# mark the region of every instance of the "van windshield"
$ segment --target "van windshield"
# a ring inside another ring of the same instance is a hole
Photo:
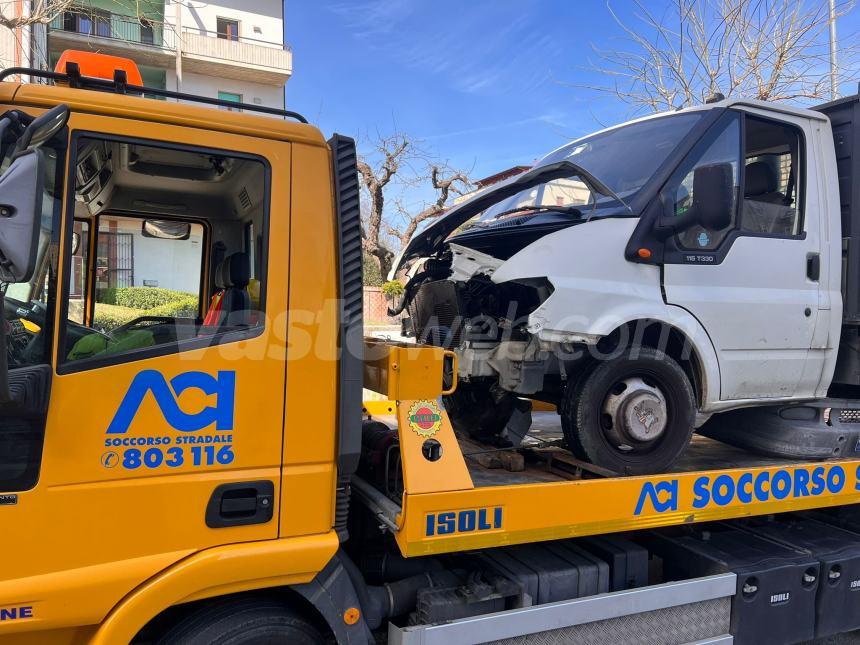
[[[612,190],[625,202],[643,187],[687,134],[702,117],[703,112],[689,112],[655,118],[633,123],[576,140],[549,154],[538,162],[538,166],[564,161],[569,161],[586,169]],[[598,205],[602,202],[617,202],[613,197],[592,194],[574,178],[553,182],[558,184],[552,192],[556,200],[561,196],[565,204],[576,205],[590,204],[592,199],[596,199]]]

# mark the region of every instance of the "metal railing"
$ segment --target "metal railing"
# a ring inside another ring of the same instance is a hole
[[[224,34],[193,28],[184,28],[182,34],[182,48],[184,53],[223,60],[227,60],[276,69],[292,69],[292,51],[286,44],[258,40],[242,37],[229,38]]]
[[[148,19],[77,8],[71,8],[55,18],[49,25],[51,30],[75,33],[100,38],[112,39],[164,49],[175,49],[175,32],[171,26],[161,22]]]
[[[50,24],[50,30],[80,34],[95,38],[122,41],[167,50],[174,50],[177,44],[175,27],[170,23],[82,8],[71,8],[55,18]],[[185,28],[182,32],[181,50],[190,55],[280,70],[292,70],[292,53],[290,48],[281,42],[270,42],[243,37],[229,38],[225,34],[194,28]]]

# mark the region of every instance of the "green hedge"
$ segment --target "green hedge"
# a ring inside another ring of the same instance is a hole
[[[105,331],[110,331],[141,316],[158,316],[178,318],[196,318],[198,314],[198,301],[196,296],[190,296],[185,293],[182,298],[145,310],[115,304],[97,303],[95,307],[94,326]]]
[[[111,288],[106,290],[101,294],[100,301],[105,304],[114,305],[140,310],[148,310],[191,297],[197,298],[194,294],[154,287],[125,287],[123,288]]]
[[[107,331],[114,329],[140,316],[141,314],[140,310],[130,308],[111,304],[97,303],[95,307],[94,323],[94,327]]]
[[[196,318],[198,315],[198,300],[196,296],[187,296],[179,300],[173,301],[152,309],[145,312],[145,315],[181,318]]]

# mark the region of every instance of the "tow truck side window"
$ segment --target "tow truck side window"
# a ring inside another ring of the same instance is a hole
[[[81,288],[76,287],[74,266],[76,256],[67,254],[65,296],[70,318],[61,331],[60,363],[69,371],[133,360],[240,339],[259,333],[264,323],[264,279],[251,263],[263,268],[268,213],[267,166],[257,158],[226,152],[155,144],[151,142],[81,138],[75,146],[75,222],[87,222],[94,237]],[[260,237],[261,244],[249,246],[248,231]],[[84,312],[80,317],[71,316],[74,307]]]

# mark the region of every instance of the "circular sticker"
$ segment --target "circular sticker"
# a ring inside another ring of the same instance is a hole
[[[412,430],[422,437],[431,437],[438,432],[441,427],[442,423],[441,411],[436,403],[432,401],[417,401],[410,407],[408,415],[408,421]]]

